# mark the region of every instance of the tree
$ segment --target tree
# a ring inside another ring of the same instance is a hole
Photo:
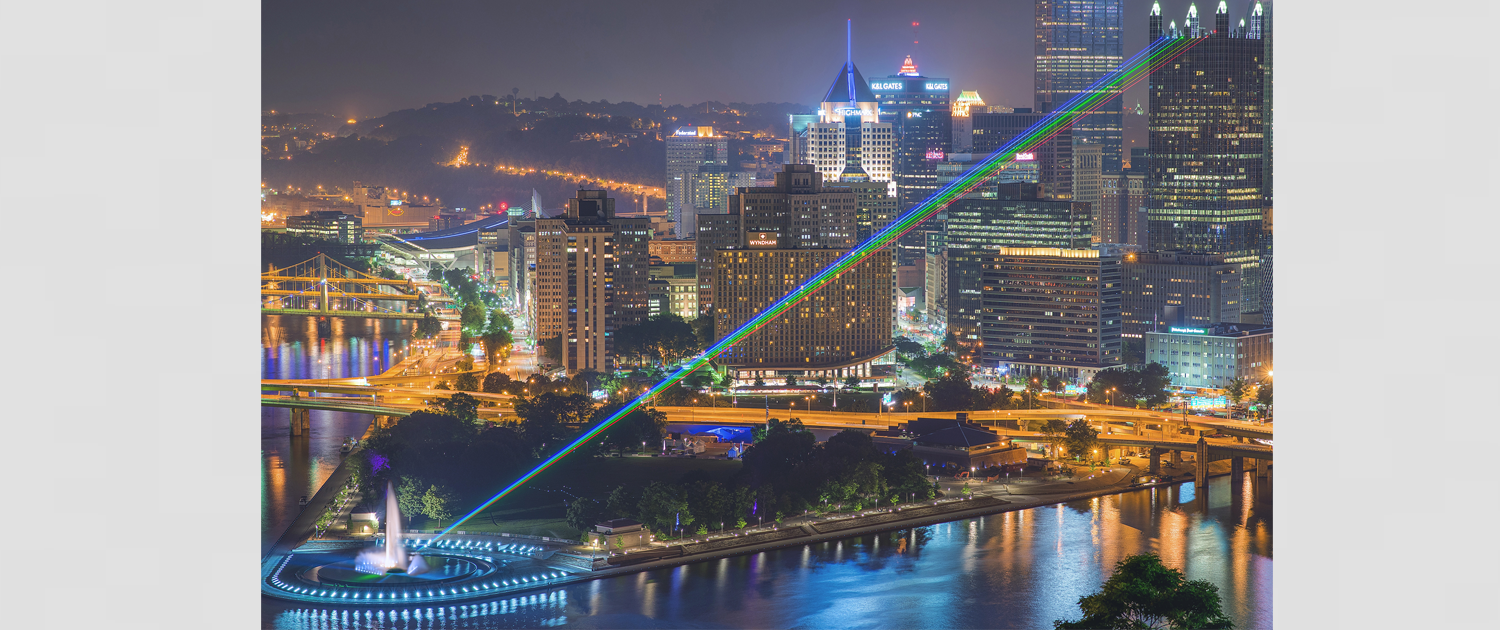
[[[922,386],[930,401],[929,406],[930,411],[964,411],[972,408],[974,389],[970,381],[970,374],[966,369],[960,367],[949,371],[935,380],[930,380]]]
[[[425,312],[424,316],[417,322],[417,334],[425,338],[431,338],[442,332],[442,325],[439,319],[430,312]]]
[[[1056,456],[1056,448],[1059,444],[1067,428],[1067,423],[1060,419],[1055,418],[1044,421],[1039,428],[1039,432],[1041,432],[1049,445],[1053,447],[1053,455]]]
[[[825,375],[820,375],[815,380],[816,384],[820,387],[826,387],[830,382],[829,378]]]
[[[1098,431],[1091,427],[1085,419],[1077,419],[1068,424],[1063,433],[1063,442],[1069,454],[1076,458],[1090,456],[1092,451],[1097,444]]]
[[[435,399],[429,402],[429,408],[436,412],[451,416],[467,423],[477,423],[479,403],[476,398],[460,392],[443,399]],[[476,391],[476,387],[466,391]]]
[[[860,381],[859,377],[854,375],[850,375],[845,379],[844,384],[845,388],[855,389],[859,387]]]
[[[959,354],[964,351],[964,347],[958,340],[955,332],[949,331],[946,335],[941,343],[941,348],[946,352],[952,354]]]
[[[1256,402],[1260,405],[1267,407],[1271,407],[1273,403],[1272,383],[1267,382],[1259,386],[1256,393]]]
[[[667,313],[655,316],[642,323],[622,327],[614,333],[614,351],[616,356],[644,358],[657,364],[670,365],[696,352],[700,346],[693,325],[676,314]]]
[[[472,355],[464,354],[460,358],[455,365],[459,371],[474,371],[475,363]]]
[[[794,387],[798,385],[798,381],[794,375],[787,375],[785,378],[786,385],[790,387]]]
[[[1155,553],[1130,556],[1116,564],[1114,572],[1098,593],[1081,597],[1078,604],[1085,617],[1075,622],[1056,620],[1053,627],[1060,629],[1088,629],[1099,628],[1226,629],[1233,628],[1233,622],[1223,613],[1217,587],[1205,580],[1187,581],[1180,571],[1163,565]]]
[[[483,380],[482,391],[486,393],[493,393],[500,394],[507,393],[512,386],[513,382],[510,376],[502,372],[496,372],[487,375]]]
[[[514,341],[511,330],[494,328],[492,320],[492,326],[479,338],[486,357],[486,371],[492,371],[498,363],[508,359],[509,353]]]
[[[643,490],[637,506],[637,512],[639,519],[655,531],[662,532],[670,531],[679,521],[685,529],[694,519],[687,503],[685,490],[675,485],[659,482],[652,482]]]
[[[521,434],[538,454],[547,444],[556,443],[570,432],[568,425],[579,425],[591,419],[594,411],[593,401],[582,394],[569,394],[563,395],[551,392],[546,392],[527,398],[520,398],[515,405],[516,414],[521,418],[520,429]]]
[[[478,376],[471,372],[465,372],[458,375],[455,379],[454,388],[460,391],[479,391],[480,387],[480,382]]]
[[[1065,387],[1065,381],[1060,377],[1056,375],[1051,375],[1046,378],[1046,388],[1054,393],[1058,393],[1063,391]]]
[[[560,362],[562,360],[563,346],[563,340],[560,335],[542,339],[537,345],[543,355],[551,360]]]
[[[637,518],[639,514],[639,503],[641,499],[641,492],[633,491],[624,485],[620,485],[610,492],[605,502],[604,508],[605,512],[604,518],[608,519],[623,518]]]
[[[692,320],[691,324],[697,344],[698,351],[710,347],[716,340],[714,322],[712,315],[703,315]]]
[[[422,512],[429,518],[440,523],[452,516],[452,507],[456,499],[454,493],[445,486],[434,484],[428,488],[421,498]]]
[[[599,501],[585,497],[580,497],[572,500],[569,504],[566,512],[565,519],[568,525],[582,532],[587,532],[593,529],[595,525],[605,520],[604,508]]]
[[[898,358],[908,358],[926,355],[926,351],[921,344],[905,336],[898,336],[893,341],[896,350],[898,354]]]
[[[1244,379],[1238,378],[1234,378],[1226,385],[1225,390],[1226,395],[1229,401],[1233,405],[1238,405],[1244,397],[1249,385]]]
[[[1122,347],[1121,362],[1131,366],[1136,366],[1144,363],[1144,340],[1135,338],[1122,338]]]
[[[435,387],[435,389],[440,390],[451,391],[452,387],[448,381],[442,379]]]
[[[486,321],[486,314],[484,306],[477,302],[471,302],[464,305],[460,313],[460,322],[463,327],[467,329],[477,329],[483,326]]]
[[[766,384],[764,380],[758,375],[753,382],[753,386],[758,387],[764,387]]]

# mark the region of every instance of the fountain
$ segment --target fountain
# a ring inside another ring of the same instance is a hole
[[[534,558],[529,548],[510,539],[488,535],[469,535],[462,540],[426,541],[419,545],[404,534],[397,494],[392,483],[387,484],[384,542],[375,543],[359,540],[311,540],[284,556],[271,558],[263,586],[267,594],[286,599],[342,604],[426,603],[491,597],[503,591],[532,588],[564,574],[555,572],[545,561]],[[405,549],[409,543],[423,552]]]
[[[356,563],[356,569],[362,572],[379,575],[384,574],[398,574],[419,575],[430,569],[420,554],[412,554],[409,559],[403,545],[401,518],[399,505],[393,482],[388,482],[386,498],[386,537],[384,550],[370,549],[359,554]]]

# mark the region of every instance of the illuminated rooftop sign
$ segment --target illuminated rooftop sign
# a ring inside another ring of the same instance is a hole
[[[1035,160],[1035,152],[1019,152],[1015,154],[1015,161],[1031,161]]]
[[[929,82],[924,84],[924,89],[931,91],[937,90],[946,91],[949,89],[949,84],[945,82],[937,83],[939,82]]]
[[[1207,334],[1206,329],[1195,328],[1170,327],[1168,332],[1182,334]]]
[[[889,81],[881,82],[877,81],[870,84],[872,90],[899,90],[904,89],[904,82],[900,81]]]
[[[945,153],[940,150],[928,150],[925,155],[926,159],[933,160],[943,160],[945,157]]]

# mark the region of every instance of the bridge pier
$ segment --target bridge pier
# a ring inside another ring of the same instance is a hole
[[[301,408],[291,408],[291,436],[301,436],[305,434],[310,434],[310,410]]]
[[[1260,478],[1264,479],[1269,477],[1269,460],[1257,459],[1255,460],[1256,466],[1256,476]]]
[[[1241,456],[1233,456],[1231,459],[1231,474],[1232,480],[1237,484],[1243,476],[1244,470],[1245,458]]]
[[[1205,439],[1200,437],[1197,443],[1195,462],[1195,492],[1206,493],[1208,462],[1207,444]]]
[[[1160,463],[1161,449],[1154,447],[1150,449],[1149,456],[1150,460],[1149,467],[1149,474],[1156,475],[1160,473]]]
[[[1175,468],[1180,466],[1182,462],[1181,457],[1181,450],[1172,449],[1171,452],[1171,466]]]

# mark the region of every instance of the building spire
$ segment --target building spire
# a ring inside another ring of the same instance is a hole
[[[855,94],[852,58],[852,18],[846,20],[846,75],[848,86],[848,99],[850,103],[856,102]]]
[[[914,63],[911,55],[907,55],[903,64],[900,69],[898,74],[905,76],[919,76],[919,74],[915,63]]]

